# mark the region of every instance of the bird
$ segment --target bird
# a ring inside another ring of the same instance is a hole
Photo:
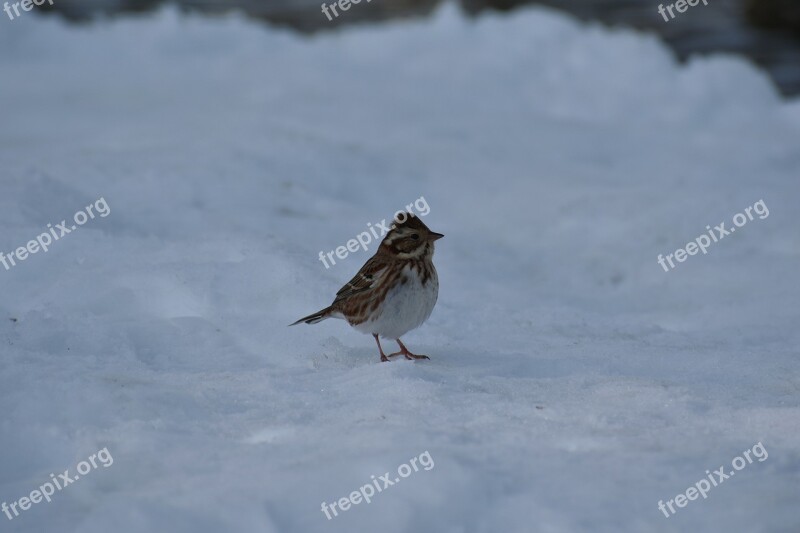
[[[431,231],[413,212],[398,212],[390,229],[381,242],[375,254],[367,261],[353,278],[338,291],[332,305],[300,319],[290,325],[317,323],[328,318],[343,318],[356,330],[373,336],[378,346],[381,362],[387,362],[392,357],[403,355],[408,360],[431,359],[426,355],[418,355],[410,352],[403,343],[400,337],[422,325],[430,316],[438,298],[439,283],[437,271],[433,263],[434,243],[445,235]],[[380,338],[395,340],[400,351],[386,355],[381,346]]]

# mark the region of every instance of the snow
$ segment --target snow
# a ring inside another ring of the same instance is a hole
[[[800,466],[800,376],[798,365],[800,103],[781,100],[763,73],[734,56],[698,58],[681,67],[653,35],[583,24],[544,8],[468,20],[449,4],[428,20],[380,24],[304,37],[235,17],[203,18],[169,11],[77,27],[31,13],[0,24],[1,251],[7,254],[102,197],[111,210],[0,275],[0,406],[0,503],[17,500],[106,446],[114,460],[9,521],[0,515],[4,532],[351,532],[794,531],[800,529],[797,495]],[[438,304],[427,324],[403,337],[410,350],[431,355],[431,361],[380,363],[373,340],[333,320],[288,328],[287,324],[326,305],[371,254],[360,250],[328,270],[317,258],[422,195],[431,204],[425,224],[444,235],[434,256],[441,284]],[[763,198],[771,212],[666,273],[655,261]],[[769,454],[668,518],[656,507],[760,442]],[[428,450],[436,463],[328,521],[320,509]]]

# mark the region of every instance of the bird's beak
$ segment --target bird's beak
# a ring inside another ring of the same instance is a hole
[[[435,241],[443,237],[444,237],[444,235],[439,233],[434,232],[430,232],[429,236],[429,240],[434,241]]]

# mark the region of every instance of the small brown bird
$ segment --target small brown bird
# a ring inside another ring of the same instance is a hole
[[[400,339],[402,335],[418,327],[428,319],[438,298],[438,276],[432,261],[434,250],[434,242],[445,235],[430,231],[418,217],[411,213],[405,213],[405,217],[398,216],[373,257],[369,259],[351,281],[339,290],[333,303],[329,307],[301,319],[291,325],[302,322],[313,324],[332,317],[346,319],[351,326],[364,333],[372,334],[377,343],[382,361],[389,361],[389,357],[404,355],[406,359],[430,359],[425,355],[416,355],[408,351]],[[387,356],[382,349],[379,337],[396,340],[400,350]]]

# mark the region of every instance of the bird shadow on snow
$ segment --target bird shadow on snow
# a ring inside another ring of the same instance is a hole
[[[425,367],[433,365],[441,366],[443,361],[452,361],[449,357],[445,359],[443,351],[431,356],[431,360],[410,361],[401,356],[393,357],[390,362],[384,363],[380,362],[378,348],[370,338],[370,342],[374,345],[369,347],[364,346],[354,347],[344,345],[338,338],[331,336],[322,341],[318,352],[310,356],[311,366],[314,370],[323,369],[353,369],[377,364],[379,368],[408,364],[412,365],[416,364]],[[382,339],[381,343],[386,353],[390,353],[389,347],[397,349],[395,342]],[[422,345],[416,349],[421,353],[429,355],[426,347]],[[437,357],[440,362],[433,361],[433,357]]]
[[[466,350],[455,345],[442,346],[419,344],[415,346],[417,352],[431,356],[429,360],[411,361],[399,356],[386,363],[380,362],[377,347],[360,346],[356,347],[344,345],[337,337],[330,336],[323,340],[319,350],[309,356],[311,369],[316,370],[352,370],[371,367],[382,372],[399,372],[404,375],[431,382],[441,382],[443,377],[455,373],[466,377],[505,378],[557,378],[572,375],[577,369],[567,361],[547,356],[520,352],[515,352],[499,354],[473,350]],[[388,345],[382,340],[385,352],[394,343],[390,340]],[[506,362],[498,367],[496,363],[499,356]]]

